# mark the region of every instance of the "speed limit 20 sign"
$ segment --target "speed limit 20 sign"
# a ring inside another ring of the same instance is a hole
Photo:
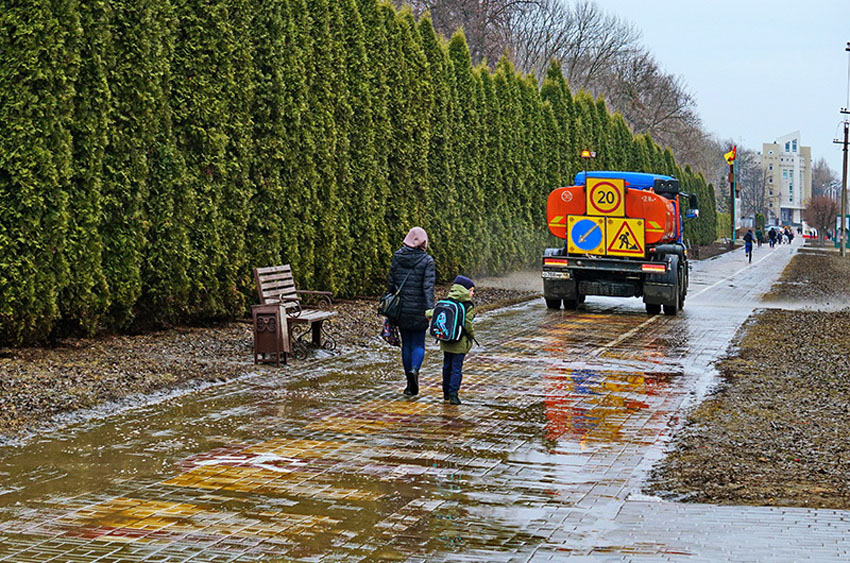
[[[587,199],[587,214],[598,216],[615,216],[620,217],[625,216],[625,191],[624,180],[613,178],[608,179],[592,178],[588,178],[586,191]]]

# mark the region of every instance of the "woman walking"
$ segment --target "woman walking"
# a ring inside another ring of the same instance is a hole
[[[419,227],[412,227],[404,239],[402,248],[394,252],[388,278],[388,292],[395,292],[400,288],[401,313],[397,321],[402,343],[402,360],[407,382],[403,395],[414,396],[418,394],[419,372],[425,355],[425,337],[428,324],[424,311],[434,308],[435,263],[432,257],[427,254],[428,236],[425,230]]]

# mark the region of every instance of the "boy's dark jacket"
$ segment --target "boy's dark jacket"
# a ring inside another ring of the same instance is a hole
[[[472,346],[474,335],[474,325],[473,321],[475,315],[469,290],[458,284],[453,284],[450,289],[447,297],[462,303],[469,303],[466,312],[466,320],[463,334],[458,341],[450,342],[440,342],[441,351],[456,354],[464,354],[468,353]],[[425,315],[430,319],[433,315],[433,309],[429,309]]]

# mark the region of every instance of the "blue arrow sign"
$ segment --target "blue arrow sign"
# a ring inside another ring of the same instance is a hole
[[[591,251],[597,248],[600,244],[602,240],[602,230],[597,222],[587,219],[582,219],[575,223],[570,231],[570,235],[573,245],[582,250],[587,251]]]

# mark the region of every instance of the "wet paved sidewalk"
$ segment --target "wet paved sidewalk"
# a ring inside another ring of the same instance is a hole
[[[421,395],[412,401],[402,397],[398,361],[387,348],[377,347],[284,370],[282,376],[264,375],[69,429],[19,448],[4,448],[0,470],[0,560],[19,562],[70,561],[127,562],[324,561],[395,560],[420,561],[544,561],[586,557],[594,560],[783,561],[843,559],[850,548],[850,513],[839,511],[692,505],[649,499],[638,492],[688,406],[701,399],[713,381],[712,365],[792,255],[793,247],[759,248],[750,266],[741,252],[694,264],[686,309],[680,317],[647,317],[639,301],[591,298],[582,312],[550,311],[539,301],[483,316],[479,324],[482,344],[466,361],[461,408],[441,403],[438,350],[429,348]]]

